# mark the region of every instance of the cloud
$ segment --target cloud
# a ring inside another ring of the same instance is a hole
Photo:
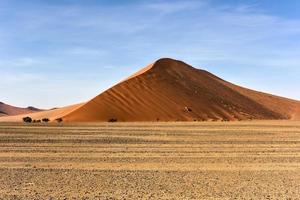
[[[129,3],[103,5],[99,3],[89,4],[70,2],[65,4],[36,1],[31,5],[28,1],[11,6],[6,3],[5,15],[0,15],[0,51],[1,55],[0,64],[1,73],[7,73],[5,82],[14,86],[13,82],[32,82],[32,85],[43,77],[45,82],[50,83],[44,86],[45,90],[53,86],[50,80],[64,79],[64,84],[70,85],[61,92],[71,97],[74,93],[70,94],[67,90],[76,91],[76,83],[80,84],[84,81],[90,81],[92,74],[102,74],[95,83],[99,80],[99,85],[87,95],[92,96],[98,92],[96,88],[106,84],[102,80],[113,82],[121,79],[130,73],[151,62],[161,57],[172,57],[183,60],[193,65],[202,67],[220,75],[233,74],[237,77],[250,71],[249,79],[255,80],[257,71],[268,73],[270,77],[283,70],[288,78],[293,74],[299,74],[300,56],[300,19],[286,18],[266,12],[259,4],[231,4],[225,1],[220,4],[210,0],[195,1],[191,0],[183,1],[165,1],[155,0]],[[16,79],[12,69],[16,69]],[[231,80],[238,80],[230,75]],[[300,84],[299,80],[294,80]]]
[[[42,62],[40,59],[29,57],[19,57],[21,58],[5,59],[1,59],[0,62],[0,66],[7,67],[24,67],[33,66],[39,64],[43,63]]]
[[[148,1],[140,3],[111,6],[81,6],[77,4],[69,4],[57,6],[42,6],[42,9],[23,10],[16,18],[21,16],[23,20],[15,25],[20,27],[20,32],[15,32],[18,36],[31,35],[31,37],[25,37],[19,46],[29,46],[38,42],[44,45],[45,56],[72,55],[83,55],[92,60],[98,59],[107,64],[115,54],[130,59],[146,54],[145,60],[151,57],[160,57],[165,55],[185,57],[194,57],[194,60],[227,61],[246,62],[250,60],[258,65],[262,65],[264,59],[270,59],[276,54],[276,59],[280,60],[280,53],[284,47],[285,52],[291,53],[290,43],[300,43],[292,41],[287,37],[300,35],[300,21],[283,18],[267,14],[258,8],[260,4],[243,4],[235,5],[225,4],[214,6],[211,1]],[[12,65],[30,65],[39,64],[27,58],[17,58],[12,62],[8,62]],[[282,58],[281,62],[288,66],[287,59],[297,60],[290,56],[287,58]],[[27,43],[22,44],[27,38],[31,38]],[[282,41],[277,47],[276,41]],[[40,53],[37,48],[35,53]]]
[[[40,81],[44,81],[45,79],[45,77],[43,75],[35,73],[28,73],[10,72],[1,72],[1,76],[0,85],[4,86],[5,85],[17,85],[27,83],[36,83]]]
[[[204,6],[205,5],[207,5],[207,2],[203,1],[168,1],[170,2],[165,1],[161,1],[161,2],[149,2],[143,5],[145,9],[149,9],[147,10],[158,12],[162,14],[172,14],[177,12],[188,11],[194,10]]]
[[[86,47],[81,46],[78,46],[74,47],[70,47],[69,49],[65,49],[60,53],[65,54],[77,56],[104,56],[108,53],[105,50],[101,49]]]

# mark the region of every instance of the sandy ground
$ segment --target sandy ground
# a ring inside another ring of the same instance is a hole
[[[28,125],[22,124],[0,123],[0,199],[300,199],[300,122],[292,121],[261,121],[259,122],[212,122],[168,123],[121,123]]]

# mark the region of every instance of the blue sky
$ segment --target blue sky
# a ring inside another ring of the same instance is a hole
[[[180,1],[172,0],[168,1],[158,0],[133,1],[69,0],[0,0],[0,101],[19,106],[26,106],[31,105],[44,108],[48,108],[67,105],[86,101],[123,79],[140,68],[162,57],[169,57],[182,60],[196,67],[205,69],[231,82],[250,88],[300,100],[300,1],[296,0],[185,0]]]

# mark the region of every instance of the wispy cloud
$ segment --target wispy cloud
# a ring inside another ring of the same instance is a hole
[[[107,53],[108,52],[103,49],[93,48],[87,47],[78,46],[74,47],[70,47],[69,49],[64,49],[59,53],[66,54],[77,56],[105,56]]]
[[[31,82],[33,86],[37,80],[42,81],[46,94],[47,89],[56,87],[52,80],[65,79],[61,94],[73,97],[76,89],[78,80],[87,82],[91,80],[91,76],[96,74],[99,82],[86,96],[79,99],[88,98],[96,94],[107,86],[106,82],[113,83],[150,62],[161,57],[172,57],[186,61],[195,66],[199,66],[237,82],[241,81],[241,77],[246,74],[250,81],[245,84],[251,87],[259,75],[258,71],[269,74],[268,76],[278,77],[278,70],[285,70],[286,76],[300,84],[291,74],[300,74],[300,18],[288,18],[266,12],[259,2],[255,4],[248,3],[232,4],[225,1],[213,1],[209,0],[165,1],[156,0],[104,5],[100,2],[92,4],[69,2],[65,3],[42,1],[24,1],[20,3],[9,3],[14,1],[5,0],[5,7],[0,6],[0,65],[1,73],[8,73],[4,81],[13,87],[13,82]],[[65,104],[76,102],[76,98],[61,98]],[[283,90],[275,90],[271,91],[278,94],[285,94]],[[265,84],[273,85],[277,83],[265,81]],[[46,74],[43,78],[39,80],[39,76]],[[13,77],[14,72],[18,78]],[[0,84],[5,83],[0,79]]]
[[[45,79],[45,77],[43,75],[35,73],[25,73],[7,72],[1,72],[1,80],[0,82],[2,86],[13,85],[25,84],[26,87],[26,83],[38,82],[46,80]]]
[[[154,11],[158,12],[162,14],[173,14],[173,13],[185,11],[186,12],[193,10],[196,10],[207,5],[207,2],[205,1],[174,1],[168,2],[164,1],[160,1],[160,2],[149,2],[143,5],[143,7],[151,11]]]
[[[42,61],[36,58],[28,57],[21,57],[19,58],[5,59],[1,59],[0,62],[0,67],[25,67],[39,65],[43,62]]]

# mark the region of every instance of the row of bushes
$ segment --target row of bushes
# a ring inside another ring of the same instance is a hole
[[[40,120],[41,119],[38,120],[34,119],[34,120],[30,117],[26,116],[28,117],[24,117],[23,120],[23,122],[28,123],[33,123],[31,122],[36,123],[45,122],[46,123],[50,121],[48,118],[44,118]]]
[[[36,120],[36,119],[33,120],[32,118],[27,116],[28,117],[24,117],[23,120],[23,122],[28,123],[42,123],[40,122],[48,123],[50,120],[48,118],[44,118],[40,120],[41,119]],[[112,118],[107,121],[109,122],[115,122],[119,121],[115,118]],[[55,120],[56,122],[60,123],[64,120],[61,118],[59,118]],[[159,121],[159,119],[156,120]]]
[[[36,120],[36,119],[33,120],[32,118],[27,116],[28,117],[24,117],[23,120],[23,122],[28,123],[42,123],[40,122],[48,123],[50,120],[48,118],[44,118],[40,120],[41,119]],[[63,121],[62,118],[59,118],[55,120],[60,123],[61,122]]]

